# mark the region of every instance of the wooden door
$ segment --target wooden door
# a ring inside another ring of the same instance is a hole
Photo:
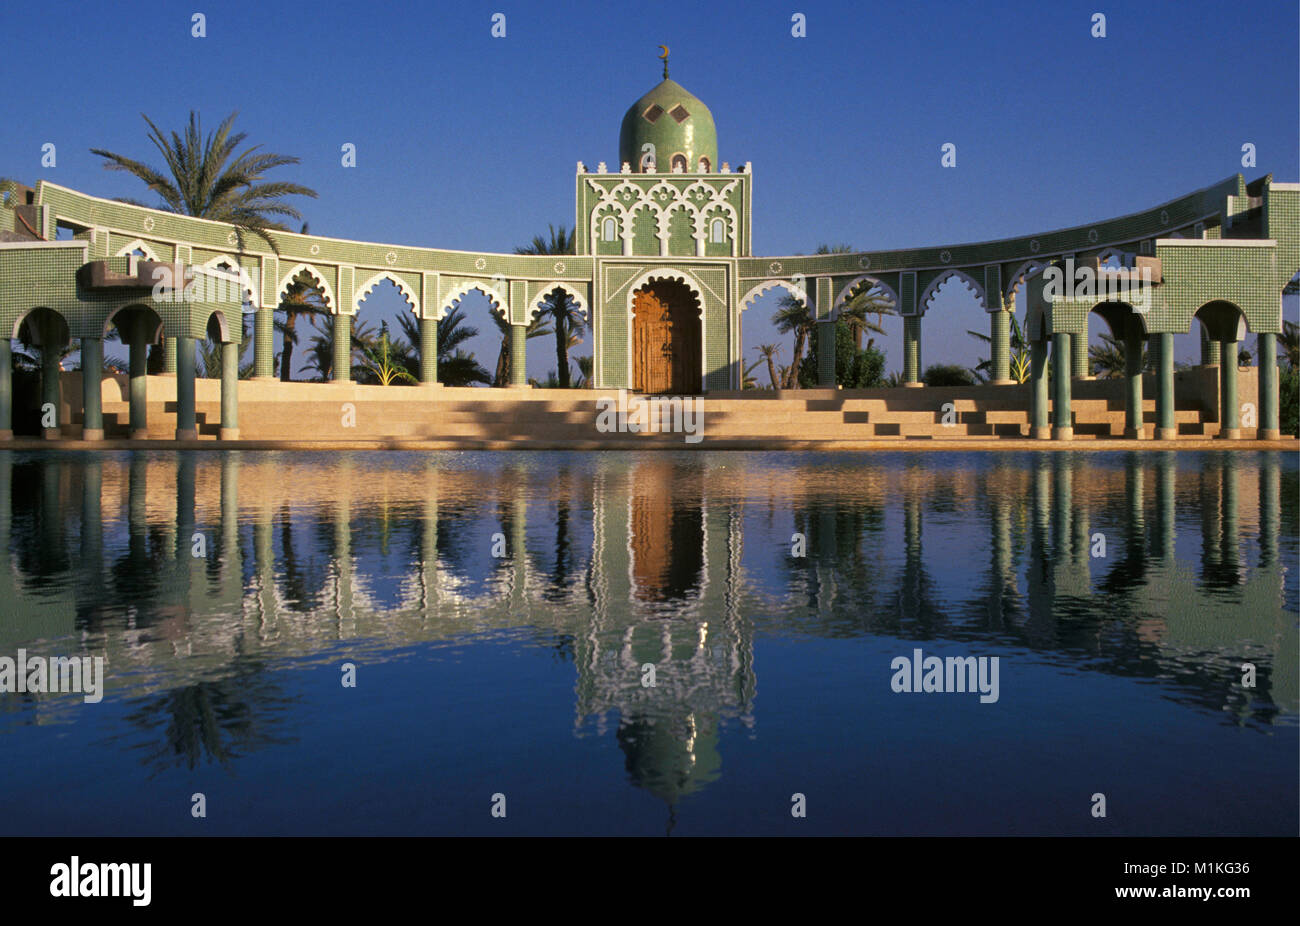
[[[633,390],[643,393],[689,395],[701,392],[701,328],[698,303],[693,293],[684,285],[675,281],[660,281],[633,294]]]
[[[645,393],[668,393],[673,389],[674,381],[673,322],[671,306],[652,290],[639,290],[634,295],[633,372],[633,390]]]

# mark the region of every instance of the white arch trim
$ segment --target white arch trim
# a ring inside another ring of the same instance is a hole
[[[984,286],[973,277],[964,271],[957,268],[952,268],[943,272],[929,283],[919,299],[917,304],[919,312],[923,314],[940,286],[950,279],[955,278],[961,279],[969,288],[974,290],[982,306],[986,303]]]
[[[707,387],[707,314],[705,302],[700,286],[691,275],[671,267],[661,267],[644,272],[627,287],[627,334],[625,350],[628,363],[628,372],[630,379],[635,377],[633,344],[634,334],[634,296],[637,290],[653,280],[668,280],[681,282],[695,295],[699,309],[700,335],[700,387],[703,392]]]
[[[700,286],[691,275],[671,267],[648,270],[635,279],[628,287],[628,303],[629,317],[632,310],[633,293],[652,280],[672,280],[683,282],[697,298],[701,312],[702,317],[704,313],[705,301]]]
[[[831,318],[837,318],[839,311],[847,301],[850,295],[861,283],[869,281],[875,285],[871,288],[879,287],[884,290],[893,301],[896,309],[900,306],[901,302],[896,291],[886,283],[874,275],[864,274],[853,279],[840,290],[833,302],[831,314]]]
[[[508,306],[508,299],[488,283],[478,280],[472,280],[461,284],[452,290],[441,300],[436,318],[441,319],[451,310],[454,303],[462,299],[472,291],[477,290],[484,294],[493,305],[493,313],[499,317],[503,317]]]
[[[787,280],[769,279],[754,286],[744,295],[740,302],[740,311],[742,312],[748,308],[750,303],[768,291],[775,288],[783,288],[803,301],[805,305],[811,307],[812,303],[805,288]]]
[[[134,251],[138,249],[143,252],[145,259],[152,261],[160,261],[156,251],[149,245],[140,239],[137,238],[121,248],[116,252],[115,257],[121,257],[128,256]]]
[[[1021,264],[1010,277],[1006,287],[1005,295],[1008,300],[1014,298],[1025,279],[1035,273],[1048,267],[1049,263],[1038,259],[1030,259]]]
[[[352,306],[354,314],[358,311],[361,303],[372,290],[381,282],[385,280],[392,282],[416,315],[420,315],[420,300],[413,290],[399,277],[388,271],[379,271],[356,288],[352,302]]]
[[[276,293],[276,304],[278,305],[281,299],[296,276],[303,271],[307,272],[318,286],[324,295],[326,306],[335,312],[339,311],[338,304],[334,297],[333,291],[324,275],[313,266],[307,263],[298,263],[280,278]]]
[[[562,290],[568,294],[590,322],[591,317],[587,301],[581,292],[571,284],[559,281],[553,281],[546,284],[539,290],[537,298],[530,305],[531,315],[535,317],[540,309],[541,304],[547,295],[557,289]]]
[[[257,306],[259,300],[257,287],[248,271],[233,257],[224,254],[211,258],[202,265],[202,269],[230,274],[219,267],[223,263],[235,268],[235,273],[249,298],[248,301]]]

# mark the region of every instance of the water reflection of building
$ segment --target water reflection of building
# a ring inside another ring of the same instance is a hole
[[[1090,671],[1162,679],[1174,698],[1257,721],[1297,710],[1294,555],[1296,468],[1276,455],[1131,454],[1122,458],[1060,453],[919,465],[913,456],[838,468],[737,455],[556,457],[542,465],[512,457],[297,457],[280,455],[185,453],[45,457],[0,453],[0,594],[10,604],[0,622],[0,651],[76,646],[108,657],[109,691],[137,668],[136,691],[151,694],[248,674],[251,660],[333,661],[339,640],[366,647],[374,659],[401,645],[513,628],[568,655],[576,669],[576,731],[615,735],[632,779],[670,804],[721,774],[720,729],[731,719],[755,723],[754,639],[765,632],[830,636],[869,633],[996,642]],[[787,523],[808,534],[809,557],[753,558],[790,538]],[[964,533],[960,568],[948,557],[953,525],[983,522],[988,543]],[[1240,663],[1260,665],[1260,688],[1246,697],[1240,686]],[[1104,559],[1089,553],[1098,532],[1107,538]],[[655,664],[655,688],[640,685],[646,663]],[[195,532],[206,539],[205,556],[192,556]],[[507,539],[504,557],[489,552],[497,534]],[[250,699],[265,689],[244,681]],[[744,544],[746,529],[764,542]]]

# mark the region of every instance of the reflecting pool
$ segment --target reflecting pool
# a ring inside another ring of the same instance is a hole
[[[532,453],[0,452],[0,663],[66,657],[102,657],[102,701],[54,689],[0,692],[0,832],[7,834],[1294,834],[1297,830],[1297,571],[1300,501],[1296,455],[1273,453]],[[996,697],[954,688],[977,659],[997,667]]]

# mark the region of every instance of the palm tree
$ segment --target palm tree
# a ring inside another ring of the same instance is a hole
[[[754,349],[760,354],[760,359],[766,361],[771,383],[771,388],[775,390],[780,388],[778,381],[778,375],[775,363],[775,358],[780,352],[780,346],[775,344],[765,344],[759,345]]]
[[[198,356],[197,375],[203,378],[220,379],[222,375],[222,358],[223,344],[209,336],[198,343]],[[253,339],[245,328],[241,333],[239,353],[238,375],[241,380],[252,376],[255,364],[251,361],[245,363],[243,358]]]
[[[577,304],[567,292],[557,288],[543,298],[538,318],[551,321],[556,341],[557,373],[559,388],[570,388],[570,377],[568,351],[573,342],[572,331],[580,333],[585,323]],[[516,254],[545,255],[570,255],[575,252],[576,230],[569,232],[563,224],[558,229],[548,224],[549,239],[536,234],[529,244],[515,249]]]
[[[1124,341],[1117,339],[1111,334],[1102,332],[1100,336],[1101,344],[1090,345],[1088,349],[1089,364],[1099,378],[1112,379],[1125,377],[1126,373],[1126,349]],[[1146,370],[1149,360],[1148,354],[1144,345],[1142,353],[1142,363],[1140,369]]]
[[[742,390],[758,389],[756,378],[753,375],[753,371],[757,368],[762,361],[761,357],[744,368],[742,378]]]
[[[283,352],[280,368],[282,382],[292,382],[292,362],[293,350],[299,341],[295,322],[301,317],[313,318],[330,315],[324,300],[324,295],[306,271],[301,271],[288,286],[277,310],[284,313],[284,319],[275,321],[275,328],[282,334]],[[305,224],[302,233],[307,233]]]
[[[816,320],[804,302],[792,294],[787,293],[778,301],[778,309],[771,319],[779,334],[794,334],[794,353],[782,383],[782,388],[789,389],[797,388],[797,375],[803,359],[803,355]]]
[[[503,314],[492,312],[491,316],[501,336],[501,344],[496,365],[496,371],[490,385],[500,387],[508,386],[510,377],[510,348],[511,326]],[[552,334],[552,330],[541,316],[534,316],[526,327],[525,340]]]
[[[794,355],[782,378],[782,388],[790,389],[798,388],[798,373],[802,363],[803,355],[815,324],[815,318],[804,303],[792,294],[788,292],[778,301],[778,309],[771,320],[781,334],[793,333],[795,338]],[[848,244],[829,245],[824,243],[817,247],[815,254],[819,255],[851,253],[853,248]]]
[[[1030,353],[1022,329],[1014,313],[1009,313],[1010,329],[1009,345],[1011,352],[1009,367],[1010,376],[1015,382],[1023,384],[1030,378]],[[991,358],[985,358],[970,371],[981,381],[987,382],[991,379],[992,362]],[[990,335],[969,329],[968,334],[987,345],[992,343]]]
[[[594,357],[591,355],[585,355],[574,359],[579,371],[579,378],[574,385],[579,388],[591,388],[594,365]]]
[[[230,113],[213,134],[203,137],[198,113],[192,110],[184,136],[172,131],[170,139],[145,115],[141,114],[151,131],[149,138],[164,158],[167,174],[141,162],[99,148],[90,151],[104,159],[104,168],[132,173],[161,198],[164,210],[234,225],[242,251],[245,232],[260,237],[278,254],[278,247],[268,231],[289,229],[275,217],[302,219],[298,210],[284,201],[287,196],[298,195],[316,198],[317,192],[303,185],[281,181],[264,182],[264,175],[271,169],[300,163],[298,157],[259,152],[260,146],[253,146],[235,156],[236,149],[248,138],[245,132],[230,134],[237,112]]]
[[[381,325],[380,337],[377,345],[366,345],[362,350],[363,356],[362,365],[366,371],[366,379],[373,379],[378,385],[387,386],[397,383],[415,384],[418,380],[409,372],[406,357],[411,351],[410,345],[402,341],[390,343],[386,320]]]
[[[886,334],[883,324],[883,315],[888,314],[897,314],[897,309],[893,300],[882,286],[874,284],[868,286],[864,284],[855,291],[840,310],[840,316],[849,326],[854,336],[855,349],[860,352],[863,348],[863,334],[868,331],[882,336]],[[874,345],[874,337],[867,340],[867,349]],[[868,319],[868,315],[875,315],[875,320]]]
[[[1278,340],[1279,357],[1292,369],[1300,368],[1300,325],[1284,319],[1283,324],[1283,331]]]
[[[489,384],[493,381],[487,370],[479,364],[474,355],[463,350],[460,345],[478,335],[478,329],[468,326],[462,327],[465,312],[458,306],[437,322],[437,380],[447,386],[467,386],[476,383]]]

